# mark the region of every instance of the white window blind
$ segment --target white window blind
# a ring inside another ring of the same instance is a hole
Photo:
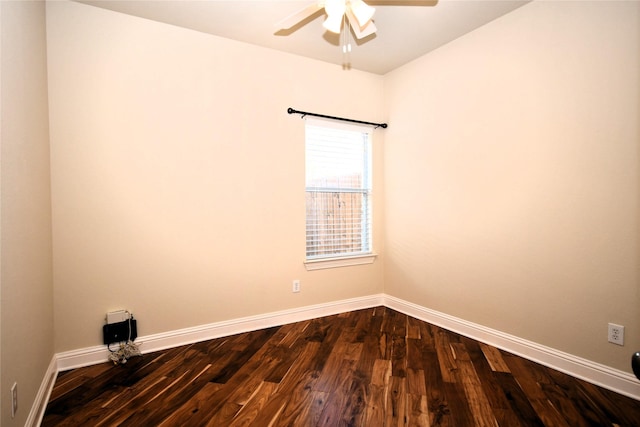
[[[306,126],[306,256],[308,260],[370,254],[372,250],[371,233],[371,132],[369,128],[307,119]]]

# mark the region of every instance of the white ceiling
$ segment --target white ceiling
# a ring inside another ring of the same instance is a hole
[[[279,32],[276,23],[310,4],[316,0],[80,0],[76,1],[152,20],[312,58],[343,66],[343,56],[339,46],[338,36],[325,31],[322,25],[325,16],[323,10],[291,31]],[[374,18],[378,33],[355,46],[350,57],[351,68],[379,74],[384,74],[445,44],[527,3],[530,0],[387,0],[395,5],[383,5],[383,0],[366,1],[377,9]]]

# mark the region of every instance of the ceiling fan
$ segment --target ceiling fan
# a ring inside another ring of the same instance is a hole
[[[432,6],[436,4],[438,0],[367,0],[367,4],[362,0],[317,0],[317,1],[285,18],[277,24],[278,32],[289,30],[308,19],[319,11],[323,9],[327,16],[322,26],[328,31],[339,34],[349,25],[357,39],[363,39],[375,33],[377,29],[372,19],[376,9],[368,4],[387,5],[417,5]]]

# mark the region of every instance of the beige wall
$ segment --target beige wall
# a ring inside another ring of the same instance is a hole
[[[385,105],[390,126],[385,136],[386,240],[385,267],[385,292],[411,302],[630,372],[630,355],[640,349],[639,203],[640,185],[640,2],[533,2],[385,76]],[[608,321],[626,325],[625,347],[606,343]]]
[[[537,2],[526,6],[384,77],[354,71],[346,72],[335,66],[74,3],[48,3],[48,31],[54,241],[55,349],[59,352],[98,344],[105,311],[128,307],[139,317],[140,334],[145,335],[261,313],[384,292],[427,307],[628,371],[631,352],[640,349],[639,234],[639,15],[637,2]],[[388,130],[375,132],[376,250],[383,255],[373,265],[312,272],[304,271],[303,121],[284,112],[287,107],[390,122]],[[606,344],[607,321],[627,326],[625,347]],[[302,293],[291,294],[291,279],[302,279]]]
[[[304,269],[304,120],[286,113],[287,107],[371,120],[382,120],[383,77],[356,71],[344,72],[340,67],[75,3],[49,2],[47,18],[51,128],[56,352],[101,344],[101,329],[106,311],[125,308],[135,312],[141,336],[250,315],[380,293],[383,289],[382,260],[363,266],[308,272]],[[382,200],[381,152],[383,132],[374,133],[376,167],[374,198]],[[382,203],[376,204],[375,229],[382,229]],[[291,293],[292,279],[301,279],[302,293]],[[376,248],[381,250],[382,240],[378,230]]]
[[[2,256],[0,280],[1,302],[0,306],[1,340],[1,417],[0,424],[4,427],[24,425],[46,371],[53,357],[53,313],[50,196],[46,62],[45,7],[43,2],[13,2],[1,1],[0,5],[1,59],[0,63],[1,87],[0,142],[1,146],[0,179],[1,190],[0,207],[0,249]],[[18,411],[15,418],[11,420],[11,406],[10,389],[14,382],[18,383]]]

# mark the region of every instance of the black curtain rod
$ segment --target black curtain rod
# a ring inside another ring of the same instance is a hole
[[[308,115],[309,116],[331,119],[354,123],[369,125],[383,128],[387,128],[387,123],[376,123],[345,118],[338,117],[319,114],[301,111],[296,110],[292,108],[287,109],[288,114],[301,114],[303,118]]]

